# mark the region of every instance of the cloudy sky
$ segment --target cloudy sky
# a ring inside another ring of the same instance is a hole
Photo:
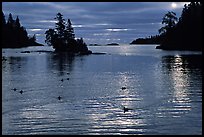
[[[114,42],[122,44],[129,43],[133,40],[140,37],[145,37],[158,34],[158,29],[162,27],[161,21],[164,14],[170,11],[174,11],[177,15],[177,17],[180,17],[184,4],[189,2],[2,2],[2,9],[7,19],[10,12],[15,20],[17,15],[19,16],[21,24],[25,27],[29,35],[36,34],[37,42],[44,44],[45,36],[44,34],[47,29],[55,27],[55,22],[54,18],[59,11],[62,14],[65,20],[71,19],[75,32],[76,39],[77,38],[83,37],[87,44],[95,43],[100,44],[105,44]]]

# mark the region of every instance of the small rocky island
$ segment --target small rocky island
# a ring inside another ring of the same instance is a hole
[[[36,37],[34,34],[32,37],[28,36],[28,34],[25,28],[20,24],[20,20],[17,15],[17,17],[16,20],[14,20],[11,13],[10,13],[7,21],[6,22],[5,16],[3,12],[2,10],[2,48],[19,48],[31,46],[43,46],[45,45],[36,42]]]
[[[109,45],[120,45],[117,43],[108,43],[110,44],[106,44]]]
[[[74,54],[81,55],[85,55],[92,54],[92,51],[89,50],[86,43],[84,42],[83,38],[77,39],[75,39],[74,29],[72,26],[71,20],[69,18],[66,23],[64,18],[62,14],[61,13],[57,13],[56,17],[54,19],[56,20],[55,27],[54,29],[49,29],[45,32],[46,36],[46,40],[45,41],[48,45],[53,47],[56,53],[57,52],[66,52],[71,55],[76,55]]]

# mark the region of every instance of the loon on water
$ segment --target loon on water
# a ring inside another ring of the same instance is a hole
[[[129,110],[134,110],[130,108],[123,107],[124,113],[128,111]]]
[[[58,98],[60,101],[61,97],[61,96],[59,96]]]

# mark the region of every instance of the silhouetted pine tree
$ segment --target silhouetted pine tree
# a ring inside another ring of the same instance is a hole
[[[14,25],[14,21],[11,13],[10,12],[7,22],[7,24],[13,27],[14,27],[15,23]]]
[[[68,19],[66,28],[65,32],[67,33],[65,35],[67,39],[75,39],[74,28],[73,30],[72,24],[70,19]]]
[[[59,39],[63,39],[64,35],[65,24],[65,20],[63,19],[63,15],[60,13],[59,13],[55,16],[57,17],[53,19],[56,19],[58,22],[55,23],[55,27],[57,35]]]
[[[57,35],[54,29],[50,29],[45,32],[46,36],[46,40],[45,41],[48,45],[49,46],[53,46],[54,49],[58,48],[54,46],[56,46],[55,43],[56,40],[54,39],[58,38],[55,36]]]
[[[6,23],[5,16],[2,10],[2,25],[4,26]]]
[[[158,30],[160,34],[164,34],[168,32],[168,31],[172,31],[170,30],[174,28],[172,27],[175,27],[177,19],[176,14],[177,13],[170,11],[172,12],[168,12],[167,15],[166,13],[162,20],[162,24],[164,24],[166,25]]]
[[[21,26],[18,16],[17,17],[15,23],[15,27],[19,29]]]

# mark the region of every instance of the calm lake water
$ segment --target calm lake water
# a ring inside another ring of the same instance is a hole
[[[202,135],[202,129],[202,52],[178,51],[164,51],[155,49],[155,46],[145,45],[143,46],[127,45],[121,46],[92,46],[88,47],[94,52],[103,52],[107,54],[70,57],[65,54],[59,54],[52,52],[35,52],[41,50],[54,51],[49,47],[34,47],[14,49],[2,49],[2,134],[7,135],[12,135],[17,134],[21,135],[38,134],[72,134],[77,135],[86,134],[101,134],[121,135],[126,134],[157,135],[161,134],[166,135],[172,135],[179,134],[186,135],[191,134]],[[123,106],[134,109],[124,113]],[[23,51],[32,51],[29,53],[20,53]],[[60,95],[61,100],[57,99]],[[23,93],[19,93],[22,89]],[[120,89],[125,86],[125,89]]]

